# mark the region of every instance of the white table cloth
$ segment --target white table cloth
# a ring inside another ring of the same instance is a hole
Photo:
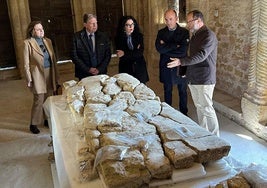
[[[79,173],[79,166],[77,158],[77,144],[81,139],[78,134],[78,130],[81,129],[81,125],[78,119],[74,119],[72,114],[69,108],[63,95],[49,97],[44,104],[44,108],[45,112],[49,119],[49,125],[51,132],[53,144],[58,181],[61,188],[86,188],[90,187],[99,188],[103,188],[104,186],[99,179],[85,183],[81,183]],[[206,169],[206,175],[203,175],[197,178],[181,182],[168,187],[172,188],[185,187],[194,187],[198,188],[207,187],[212,184],[214,184],[229,177],[234,175],[236,172],[228,165],[226,161],[222,160],[210,165]],[[159,185],[165,182],[164,181],[157,183],[153,182],[153,185]],[[178,174],[181,173],[181,170],[178,170],[174,173]],[[170,182],[169,180],[165,180],[166,183]],[[191,170],[187,169],[186,171]]]

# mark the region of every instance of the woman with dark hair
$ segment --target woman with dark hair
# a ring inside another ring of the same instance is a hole
[[[146,62],[143,53],[144,49],[143,34],[140,32],[139,27],[134,17],[130,16],[124,16],[120,21],[118,27],[116,38],[116,42],[117,56],[120,58],[119,63],[119,73],[127,73],[133,76],[139,80],[140,82],[145,84],[149,79]]]
[[[31,113],[30,131],[34,134],[38,134],[40,132],[37,126],[43,123],[46,126],[48,126],[47,120],[43,117],[43,104],[48,96],[53,95],[59,85],[58,84],[58,74],[55,54],[53,48],[51,40],[44,36],[44,30],[42,25],[40,21],[33,21],[28,25],[27,32],[27,37],[24,41],[24,63],[26,82],[27,86],[33,94],[33,103]]]

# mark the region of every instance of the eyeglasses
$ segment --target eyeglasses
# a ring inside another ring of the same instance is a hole
[[[41,49],[45,54],[46,50],[46,49],[44,45],[39,45]]]
[[[126,27],[132,27],[136,24],[133,23],[131,24],[125,24]]]
[[[187,21],[187,25],[188,24],[198,19],[195,19],[197,18]]]

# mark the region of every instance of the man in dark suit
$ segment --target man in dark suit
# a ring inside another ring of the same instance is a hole
[[[81,31],[79,31],[74,34],[73,40],[72,53],[71,51],[72,60],[75,65],[75,76],[80,80],[85,77],[97,75],[102,74],[107,74],[107,67],[109,63],[111,58],[111,54],[110,41],[108,37],[105,33],[98,31],[97,19],[95,15],[86,13],[83,17],[84,27]]]
[[[171,57],[181,58],[187,56],[187,51],[189,39],[189,31],[186,29],[181,27],[177,24],[178,18],[176,11],[172,9],[170,9],[165,12],[164,18],[165,16],[166,27],[158,31],[157,37],[155,43],[156,48],[160,55],[159,69],[160,71],[160,80],[164,85],[164,99],[167,104],[172,105],[172,93],[173,85],[177,85],[178,90],[179,94],[179,109],[183,114],[187,115],[188,110],[187,105],[187,81],[185,76],[186,72],[186,67],[181,67],[167,68],[167,64],[170,60]],[[177,77],[177,70],[180,73]]]

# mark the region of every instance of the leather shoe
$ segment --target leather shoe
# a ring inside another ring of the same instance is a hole
[[[37,134],[41,132],[40,131],[37,127],[36,125],[30,125],[30,130],[33,134]]]
[[[45,127],[49,127],[48,120],[44,120],[44,125]]]

